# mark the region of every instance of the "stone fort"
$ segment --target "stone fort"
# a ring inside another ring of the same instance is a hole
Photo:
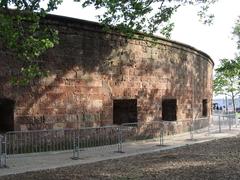
[[[214,63],[208,55],[188,45],[158,37],[152,38],[147,37],[129,39],[125,36],[118,33],[103,31],[101,25],[97,23],[76,19],[52,15],[48,15],[44,21],[59,31],[60,43],[54,48],[46,52],[39,61],[49,73],[48,77],[37,80],[26,86],[15,86],[10,83],[10,77],[18,66],[13,54],[5,50],[3,44],[0,44],[0,131],[50,129],[75,128],[93,126],[118,125],[123,123],[165,121],[175,126],[178,132],[187,131],[189,122],[196,117],[206,119],[199,123],[207,125],[207,120],[211,115],[212,93],[212,73]]]

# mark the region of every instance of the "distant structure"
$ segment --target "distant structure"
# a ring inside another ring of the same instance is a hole
[[[76,128],[90,126],[100,126],[135,122],[166,121],[176,128],[177,132],[187,131],[189,122],[196,117],[207,117],[199,123],[203,126],[207,125],[207,118],[211,116],[212,94],[212,75],[214,63],[208,55],[188,45],[156,37],[155,41],[148,37],[141,39],[129,39],[117,33],[107,33],[103,31],[100,24],[86,21],[53,15],[50,15],[43,21],[59,30],[60,44],[50,50],[39,60],[50,73],[48,77],[35,82],[28,86],[11,86],[9,79],[19,65],[12,54],[6,51],[0,42],[0,131],[21,130]]]
[[[233,111],[233,104],[232,100],[228,97],[224,97],[222,98],[213,98],[213,109],[216,110],[220,110],[231,111],[229,112]],[[235,106],[237,111],[240,111],[240,99],[239,97],[235,99]]]

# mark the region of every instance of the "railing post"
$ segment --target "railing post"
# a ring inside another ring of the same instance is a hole
[[[237,128],[238,123],[238,119],[237,112],[235,114],[235,127]]]
[[[232,118],[231,115],[228,114],[228,121],[229,127],[229,131],[231,131],[232,122]]]
[[[164,127],[161,127],[160,130],[160,144],[158,145],[163,146],[164,146]]]
[[[209,115],[208,120],[208,136],[210,133],[210,129],[211,123],[210,125],[211,117],[213,118],[213,116],[210,117]]]
[[[7,160],[6,153],[6,136],[4,137],[0,135],[0,168],[6,168],[7,166],[7,162],[6,158]]]
[[[221,133],[221,124],[220,115],[218,116],[219,124],[219,133]]]
[[[75,160],[79,160],[80,158],[80,154],[79,150],[80,152],[79,145],[79,136],[76,137],[75,133],[74,134],[73,150],[73,155],[72,159]]]
[[[117,134],[118,148],[117,153],[124,153],[123,148],[123,137],[122,130],[122,126],[119,126],[117,129]]]
[[[193,122],[191,122],[190,125],[190,140],[193,140],[194,139],[193,134]]]
[[[3,145],[2,139],[3,141],[3,138],[0,134],[0,168],[2,168],[3,164],[2,165],[3,152],[2,153],[3,149],[2,151],[3,148],[2,143]]]

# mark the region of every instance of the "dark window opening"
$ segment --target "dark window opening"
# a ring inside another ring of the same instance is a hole
[[[125,123],[133,123],[137,122],[137,99],[125,99],[123,100],[114,100],[113,103],[113,123],[119,125]]]
[[[207,99],[204,99],[202,102],[202,116],[206,117],[208,113],[207,109],[208,111],[207,104]]]
[[[14,108],[15,102],[12,100],[6,98],[2,98],[1,100],[0,98],[0,132],[13,131],[14,129]]]
[[[166,121],[176,121],[177,119],[177,100],[175,99],[164,99],[162,102],[162,119]]]

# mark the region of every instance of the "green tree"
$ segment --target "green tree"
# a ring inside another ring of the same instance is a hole
[[[237,40],[238,49],[240,49],[240,16],[236,22],[233,32],[233,36],[234,34]]]
[[[12,77],[13,84],[27,84],[33,79],[44,76],[48,73],[42,69],[37,60],[45,51],[53,47],[58,43],[58,36],[57,31],[51,28],[44,25],[40,25],[40,19],[45,17],[47,13],[57,8],[57,6],[63,1],[59,0],[48,0],[46,7],[44,8],[40,6],[40,0],[0,0],[0,41],[9,51],[15,55],[20,64],[20,67],[16,77]],[[10,7],[15,9],[13,11]]]
[[[207,24],[211,24],[213,19],[214,15],[207,12],[211,4],[215,3],[218,0],[74,0],[81,3],[82,7],[93,6],[97,9],[104,9],[105,13],[101,16],[97,17],[102,24],[109,26],[110,25],[115,27],[122,32],[130,36],[139,31],[151,35],[156,32],[160,30],[161,34],[170,39],[170,34],[174,27],[174,23],[170,21],[172,16],[177,10],[179,7],[189,5],[196,6],[200,7],[199,8],[198,14],[203,23]]]
[[[47,50],[54,47],[58,42],[58,36],[57,31],[45,25],[40,25],[40,20],[46,16],[46,14],[56,9],[62,2],[62,0],[0,0],[0,42],[10,51],[15,54],[15,55],[21,64],[18,76],[13,78],[13,82],[17,84],[27,84],[33,79],[47,75],[36,60]],[[84,7],[93,5],[97,9],[104,9],[105,11],[103,15],[99,16],[99,20],[104,26],[106,30],[110,30],[111,26],[130,37],[134,35],[134,33],[139,31],[151,35],[159,30],[160,30],[162,34],[169,38],[174,25],[170,20],[172,16],[180,6],[187,5],[195,5],[201,8],[198,13],[204,23],[211,23],[213,15],[205,13],[208,11],[210,5],[216,2],[218,0],[73,0],[79,2]],[[13,7],[14,11],[11,10]]]
[[[240,93],[240,62],[237,58],[233,60],[223,59],[222,58],[220,66],[216,69],[216,72],[213,85],[214,91],[216,95],[222,94],[229,96],[231,99],[233,103],[233,107],[234,113],[236,110],[235,103],[235,99]]]

